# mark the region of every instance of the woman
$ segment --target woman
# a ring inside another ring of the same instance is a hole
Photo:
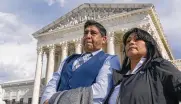
[[[124,54],[125,54],[123,63],[121,71],[113,71],[113,78],[114,86],[110,93],[109,94],[105,102],[105,104],[178,104],[181,99],[181,72],[173,65],[168,61],[162,58],[161,53],[160,53],[156,42],[149,33],[141,29],[137,28],[134,28],[125,33],[123,37],[124,50]]]

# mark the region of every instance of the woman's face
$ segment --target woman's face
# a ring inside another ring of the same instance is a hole
[[[126,47],[125,48],[127,57],[129,57],[131,59],[139,59],[143,57],[146,57],[147,51],[146,45],[144,41],[142,40],[137,40],[137,35],[135,33],[131,33],[127,39],[126,42]]]

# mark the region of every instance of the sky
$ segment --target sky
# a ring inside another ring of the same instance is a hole
[[[162,25],[164,32],[169,44],[175,58],[176,59],[181,59],[181,30],[180,32],[181,26],[181,0],[77,0],[75,3],[75,0],[1,0],[0,3],[0,83],[15,80],[30,79],[34,78],[36,63],[36,48],[37,40],[33,38],[31,34],[35,32],[53,21],[57,19],[78,6],[84,3],[153,3],[155,7],[157,13]],[[44,60],[45,62],[45,57]]]

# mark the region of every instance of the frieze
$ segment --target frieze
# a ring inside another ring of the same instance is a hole
[[[151,4],[91,4],[93,3],[89,4],[88,3],[86,4],[81,5],[55,21],[41,29],[33,34],[34,37],[37,37],[39,34],[48,32],[53,30],[57,30],[67,28],[72,26],[76,26],[77,24],[81,24],[85,22],[87,20],[93,19],[95,20],[104,19],[108,17],[116,14],[125,13],[129,13],[129,12],[142,10],[147,8],[151,8],[154,6]],[[130,15],[132,15],[131,13]]]

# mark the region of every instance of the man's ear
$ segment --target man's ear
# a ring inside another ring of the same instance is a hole
[[[102,38],[103,40],[103,44],[106,44],[107,42],[107,36],[103,36]]]

